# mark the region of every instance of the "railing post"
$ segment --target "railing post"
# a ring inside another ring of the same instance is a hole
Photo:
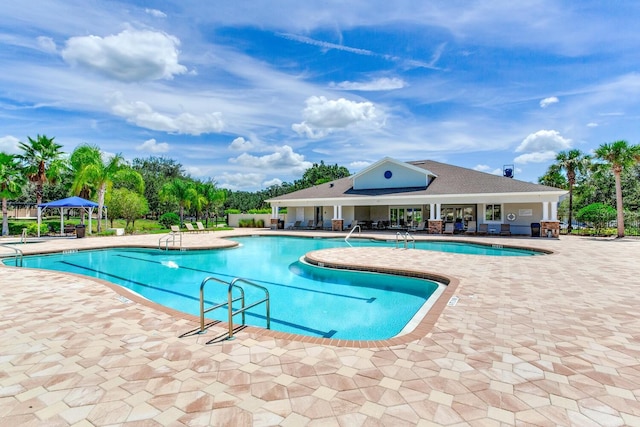
[[[233,311],[232,302],[233,304],[232,295],[233,283],[232,281],[229,285],[228,290],[228,318],[229,334],[228,338],[229,340],[233,340],[234,339],[233,334]],[[244,305],[244,299],[243,301],[243,307]]]

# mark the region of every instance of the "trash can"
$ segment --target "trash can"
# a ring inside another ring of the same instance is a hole
[[[531,236],[534,237],[540,237],[541,233],[541,224],[539,223],[531,223]]]
[[[284,220],[279,220],[278,223],[278,229],[284,229]]]
[[[77,224],[75,228],[77,238],[84,238],[85,236],[85,225],[81,224]]]

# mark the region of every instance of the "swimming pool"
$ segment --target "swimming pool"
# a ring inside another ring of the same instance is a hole
[[[271,329],[310,336],[356,340],[373,340],[386,339],[402,333],[418,313],[424,316],[424,307],[432,303],[441,284],[421,279],[381,274],[317,268],[300,262],[299,258],[310,251],[345,246],[343,239],[314,239],[294,237],[268,236],[264,237],[239,237],[232,239],[240,243],[238,248],[189,251],[163,251],[148,249],[109,249],[24,257],[23,266],[77,273],[103,279],[127,288],[154,302],[190,314],[199,315],[199,285],[209,275],[228,282],[238,276],[268,288],[271,295]],[[208,284],[204,292],[207,307],[227,300],[227,286]],[[440,242],[439,247],[490,254],[499,253],[499,248],[477,245],[466,247],[457,243],[446,245]],[[264,306],[257,306],[247,313],[247,324],[262,327],[266,326]],[[351,244],[355,246],[395,246],[395,241],[372,241],[352,238]],[[248,304],[263,298],[263,294],[247,286],[245,290]],[[226,308],[206,317],[226,321]]]

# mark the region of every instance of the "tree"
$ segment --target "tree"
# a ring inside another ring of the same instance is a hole
[[[193,182],[185,179],[176,178],[163,185],[161,192],[161,198],[166,199],[173,199],[178,203],[181,227],[184,223],[184,208],[190,208],[192,202],[197,195]]]
[[[117,154],[104,161],[102,153],[98,147],[84,144],[75,149],[71,156],[70,160],[73,168],[76,173],[72,188],[73,194],[78,194],[88,189],[93,196],[97,192],[98,212],[98,232],[101,232],[102,218],[102,214],[105,201],[105,195],[113,180],[116,175],[124,165],[124,159],[121,154]]]
[[[327,182],[338,179],[350,176],[350,172],[346,167],[338,166],[337,164],[329,166],[330,165],[325,165],[322,160],[320,164],[314,163],[313,166],[305,171],[301,180],[295,181],[296,190],[307,188]]]
[[[203,211],[205,215],[206,225],[208,228],[208,221],[212,213],[217,216],[218,215],[218,211],[224,204],[226,197],[226,192],[217,188],[215,182],[211,180],[207,182],[201,182],[197,184],[198,191],[202,196],[204,200]]]
[[[621,175],[624,170],[632,166],[636,163],[640,161],[640,145],[629,145],[627,141],[621,140],[611,143],[603,143],[595,152],[595,156],[603,161],[610,166],[614,175],[616,194],[617,228],[617,233],[618,237],[624,237],[624,212],[621,181]]]
[[[21,172],[20,166],[17,157],[0,151],[0,196],[2,200],[2,213],[3,217],[2,226],[2,235],[4,236],[9,234],[8,223],[8,214],[7,199],[19,196],[21,192],[21,187],[24,182]]]
[[[148,211],[148,206],[146,201],[142,195],[126,188],[120,188],[113,191],[112,199],[108,206],[109,210],[112,227],[114,218],[122,218],[126,220],[125,229],[129,230],[129,224],[131,224],[131,229],[133,229],[136,219],[143,217]]]
[[[36,139],[28,138],[29,143],[19,142],[19,146],[23,153],[17,156],[23,163],[23,169],[26,176],[30,181],[36,183],[36,200],[37,204],[42,204],[44,182],[55,181],[66,167],[66,163],[62,159],[61,145],[55,143],[53,138],[48,138],[44,135],[37,135]]]
[[[616,210],[610,206],[602,203],[594,203],[589,205],[588,205],[579,210],[576,216],[581,221],[590,223],[594,226],[596,234],[599,234],[607,225],[611,221],[616,218]]]
[[[568,226],[567,230],[570,234],[572,230],[573,210],[573,193],[576,182],[576,177],[578,173],[584,173],[587,169],[590,161],[589,157],[585,155],[578,149],[573,149],[568,151],[563,151],[557,154],[556,159],[556,163],[549,168],[548,174],[560,173],[561,171],[565,172],[567,180],[569,193]]]
[[[145,186],[144,195],[148,202],[150,211],[156,219],[162,213],[178,207],[168,202],[168,199],[163,200],[160,196],[162,188],[167,182],[175,178],[183,178],[184,174],[181,164],[172,159],[160,157],[151,156],[147,158],[135,158],[132,163],[133,169],[141,174],[144,180]]]

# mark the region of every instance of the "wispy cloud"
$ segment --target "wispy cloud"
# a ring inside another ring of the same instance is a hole
[[[383,91],[400,89],[406,87],[406,82],[400,78],[392,78],[384,77],[372,80],[359,82],[345,81],[337,83],[332,82],[329,87],[342,90],[367,91]]]

